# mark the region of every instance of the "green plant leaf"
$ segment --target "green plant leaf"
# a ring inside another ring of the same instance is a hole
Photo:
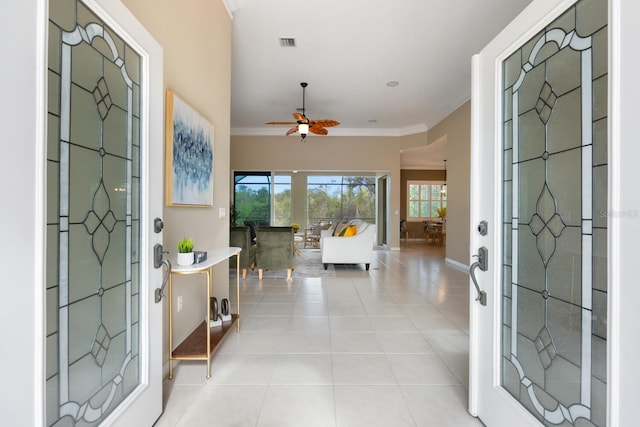
[[[190,238],[184,238],[178,242],[178,252],[181,253],[188,253],[193,252],[194,244],[193,240]]]

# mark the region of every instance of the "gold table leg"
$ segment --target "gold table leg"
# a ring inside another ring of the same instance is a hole
[[[169,367],[169,371],[168,378],[173,380],[173,355],[172,357],[173,349],[173,343],[172,345],[173,337],[173,333],[172,329],[173,325],[172,316],[172,275],[169,271],[168,286],[168,303],[169,329],[168,333]]]

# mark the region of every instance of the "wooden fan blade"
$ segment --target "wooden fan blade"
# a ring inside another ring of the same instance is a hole
[[[294,119],[298,122],[305,122],[309,120],[302,114],[298,112],[294,113],[293,114]]]
[[[294,126],[286,132],[286,136],[287,136],[294,133],[298,131],[298,126],[297,124]]]
[[[281,122],[273,121],[271,122],[265,122],[265,125],[289,125],[298,124],[295,122]]]
[[[315,134],[322,135],[327,135],[328,133],[327,129],[317,126],[310,126],[309,131]]]
[[[312,126],[316,125],[320,127],[331,127],[336,126],[340,124],[339,122],[331,119],[323,119],[319,120],[311,120],[310,122],[310,126]]]

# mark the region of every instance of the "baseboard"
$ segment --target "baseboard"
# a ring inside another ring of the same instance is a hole
[[[390,247],[390,250],[393,251],[399,251],[402,249],[399,247]]]
[[[445,258],[445,262],[450,264],[455,267],[465,271],[467,271],[469,270],[469,266],[454,260],[450,258]]]
[[[169,370],[169,363],[168,361],[163,364],[162,376],[163,374],[163,379],[167,379],[168,378]],[[174,369],[175,367],[175,361],[174,363]]]

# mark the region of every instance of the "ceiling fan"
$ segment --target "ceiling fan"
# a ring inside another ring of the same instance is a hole
[[[297,121],[293,122],[278,122],[274,121],[264,123],[267,125],[295,125],[286,132],[287,136],[298,131],[300,134],[303,141],[309,132],[320,135],[327,135],[328,133],[326,127],[331,127],[339,125],[339,122],[331,119],[313,120],[309,120],[305,115],[305,90],[309,83],[301,82],[300,84],[303,90],[303,100],[302,113],[298,112],[293,113],[293,117]]]

